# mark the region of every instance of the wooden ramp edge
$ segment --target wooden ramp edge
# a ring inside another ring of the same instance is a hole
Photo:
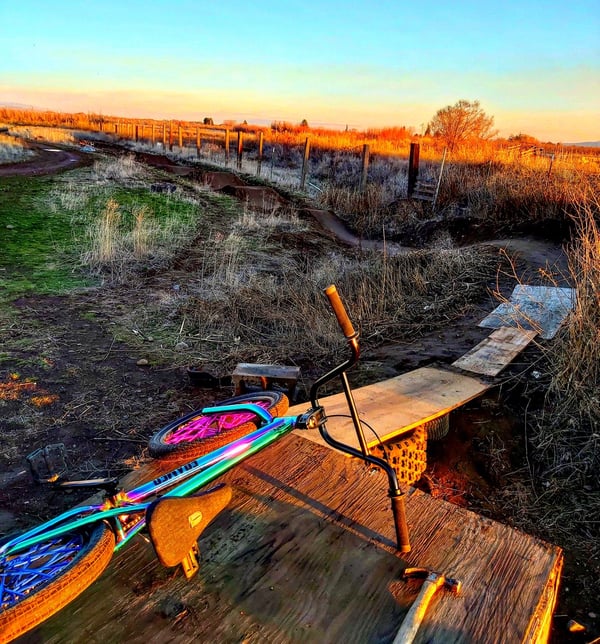
[[[406,566],[423,566],[460,579],[464,588],[458,597],[440,590],[431,602],[415,642],[423,643],[546,642],[562,561],[560,549],[474,513],[414,490],[407,497],[407,512],[413,550],[404,556],[396,553],[386,478],[381,472],[371,472],[363,463],[291,434],[222,477],[234,487],[232,504],[212,523],[200,538],[201,564],[200,573],[187,583],[179,570],[162,568],[154,557],[152,547],[141,539],[118,552],[102,576],[71,604],[18,642],[53,644],[124,642],[148,644],[158,642],[337,643],[391,642],[418,593],[418,583],[401,581]],[[159,472],[149,464],[129,477],[136,480],[153,478]]]
[[[496,376],[530,343],[537,334],[536,331],[502,326],[453,363],[452,366],[467,371],[488,376]]]
[[[353,395],[360,418],[377,432],[377,437],[365,424],[364,431],[369,446],[409,431],[415,427],[445,415],[480,395],[492,386],[477,378],[433,367],[424,367],[387,380],[353,390]],[[339,441],[355,447],[359,447],[351,418],[338,417],[349,413],[344,393],[320,398],[320,403],[324,406],[328,417],[327,427],[330,434]],[[328,447],[317,430],[296,430],[297,434]],[[293,406],[288,413],[292,415],[303,413],[310,404]]]

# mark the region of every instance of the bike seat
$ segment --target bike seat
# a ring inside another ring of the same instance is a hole
[[[208,524],[228,505],[232,495],[231,489],[227,484],[222,484],[202,494],[188,497],[163,497],[152,503],[146,510],[146,520],[151,540],[158,558],[162,565],[170,567],[183,563],[188,555],[197,545],[197,540]]]

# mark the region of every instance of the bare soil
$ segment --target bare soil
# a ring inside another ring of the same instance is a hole
[[[3,344],[10,354],[0,365],[0,409],[2,433],[19,434],[18,451],[0,452],[0,535],[33,524],[85,498],[87,492],[63,494],[33,484],[24,457],[35,448],[63,442],[68,452],[70,474],[74,477],[119,476],[147,459],[146,441],[153,432],[177,416],[233,394],[232,388],[202,389],[192,386],[183,367],[149,367],[143,346],[114,338],[114,314],[123,307],[134,307],[146,294],[112,287],[60,297],[33,296],[16,301],[17,317],[3,325]],[[440,443],[430,445],[429,467],[419,486],[430,493],[508,523],[515,523],[494,500],[497,491],[514,480],[514,473],[522,467],[524,456],[523,410],[532,400],[521,395],[526,385],[536,384],[530,370],[540,354],[531,348],[508,371],[504,386],[453,415],[450,435]],[[459,323],[415,338],[413,342],[369,348],[363,353],[361,369],[352,377],[357,386],[397,375],[428,364],[450,364],[490,333],[476,325],[496,304],[491,296],[476,303]],[[567,552],[564,578],[555,619],[553,641],[589,642],[598,631],[600,620],[589,616],[600,609],[588,576],[581,578],[582,551]],[[499,248],[508,248],[519,273],[528,284],[540,279],[540,269],[564,276],[567,272],[559,241],[532,237],[513,241],[489,240]],[[36,160],[0,169],[0,175],[55,172],[88,159],[76,152],[52,153],[42,150]],[[228,182],[223,172],[213,178],[215,187],[260,204],[274,200],[273,191],[243,190],[238,177]],[[174,175],[191,174],[164,157],[146,155],[142,160],[172,171]],[[508,273],[489,289],[499,288],[508,297],[516,280]],[[575,619],[589,628],[583,635],[571,635],[566,628],[567,619]],[[150,292],[160,280],[176,282],[168,272],[146,277],[146,286]],[[318,375],[318,365],[313,365],[304,376],[309,380]],[[335,224],[319,232],[306,234],[336,234]],[[351,234],[344,233],[343,243],[355,244]],[[211,184],[211,177],[205,173],[202,179]]]

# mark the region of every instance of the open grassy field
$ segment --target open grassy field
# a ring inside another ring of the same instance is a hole
[[[65,441],[73,469],[91,476],[122,473],[146,458],[145,443],[153,431],[176,416],[232,392],[195,390],[186,379],[185,366],[196,365],[219,376],[229,374],[238,362],[275,362],[303,367],[302,396],[311,379],[336,362],[341,346],[338,330],[319,291],[331,281],[338,285],[362,334],[364,351],[361,367],[351,374],[354,385],[365,384],[433,362],[451,363],[485,335],[475,323],[520,281],[571,284],[578,289],[578,308],[558,342],[531,350],[536,378],[529,363],[510,373],[491,405],[497,415],[510,416],[514,425],[469,437],[469,447],[478,454],[478,478],[458,494],[469,506],[566,547],[567,562],[560,604],[564,614],[597,628],[597,612],[599,491],[598,404],[600,244],[598,240],[598,175],[529,165],[451,164],[438,211],[375,186],[384,201],[328,184],[331,197],[310,200],[294,191],[288,204],[260,213],[248,203],[207,189],[200,167],[185,176],[139,162],[134,156],[110,148],[94,155],[92,164],[49,177],[0,177],[0,406],[3,435],[0,531],[25,526],[55,512],[62,502],[41,489],[33,490],[21,473],[23,455],[47,443]],[[400,241],[412,247],[395,255],[345,245],[323,229],[299,205],[301,197],[311,206],[330,205],[359,237]],[[547,250],[568,242],[569,267],[531,260],[526,254],[499,253],[498,237],[533,237]],[[394,164],[393,183],[406,169]]]

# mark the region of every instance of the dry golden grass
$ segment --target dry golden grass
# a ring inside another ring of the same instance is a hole
[[[22,141],[12,136],[0,133],[0,164],[5,163],[11,163],[25,160],[33,156],[33,152],[25,147]]]

